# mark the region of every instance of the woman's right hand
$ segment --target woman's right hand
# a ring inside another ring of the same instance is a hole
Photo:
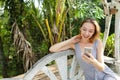
[[[73,43],[71,44],[74,44],[80,41],[81,37],[80,35],[77,35],[73,37],[69,40]]]

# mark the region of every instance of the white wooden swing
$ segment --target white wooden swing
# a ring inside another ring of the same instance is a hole
[[[84,80],[84,76],[82,72],[82,71],[77,63],[76,59],[74,55],[74,51],[70,50],[65,50],[67,51],[58,52],[53,54],[49,54],[44,57],[35,63],[31,69],[26,73],[25,74],[23,78],[5,78],[0,80],[34,80],[35,75],[40,71],[44,72],[49,78],[48,80],[80,80]],[[105,47],[105,44],[108,37],[112,15],[115,14],[115,58],[111,58],[105,57],[105,62],[110,63],[115,65],[118,72],[117,72],[120,76],[120,0],[111,0],[111,2],[107,2],[106,0],[101,0],[103,4],[104,9],[106,16],[105,31],[103,41]],[[57,65],[58,70],[59,74],[59,79],[58,78],[54,73],[55,72],[51,72],[53,71],[49,69],[47,65],[51,62],[54,61]],[[68,66],[68,60],[69,56],[72,57],[72,60],[70,64]],[[40,80],[42,79],[37,79]]]
[[[75,54],[73,50],[65,50],[67,51],[56,52],[58,53],[49,54],[44,57],[35,63],[31,69],[26,73],[25,74],[23,78],[6,78],[0,80],[84,80],[84,77],[83,72],[79,65],[77,64],[76,57],[73,55]],[[54,61],[55,61],[55,62],[57,65],[58,70],[59,74],[59,75],[56,76],[54,72],[52,70],[51,71],[47,65],[48,64],[53,61]],[[37,73],[41,71],[44,72],[46,76],[50,77],[46,79],[34,79],[34,78],[37,74]],[[115,60],[111,58],[106,59],[108,58],[105,58],[105,61],[109,61],[109,63],[111,63]],[[68,64],[68,60],[70,56],[72,59],[70,64]]]

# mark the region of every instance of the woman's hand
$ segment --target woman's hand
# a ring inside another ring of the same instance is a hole
[[[82,58],[85,62],[92,64],[94,63],[96,59],[95,59],[91,53],[83,53]]]
[[[73,37],[69,40],[73,43],[72,44],[76,43],[80,41],[81,37],[80,35],[77,35]]]
[[[100,71],[103,71],[104,69],[104,63],[102,64],[96,59],[94,58],[92,54],[88,53],[86,53],[82,55],[82,59],[86,62],[93,65],[94,66]]]

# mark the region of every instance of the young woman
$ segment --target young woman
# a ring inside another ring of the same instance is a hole
[[[85,19],[82,23],[80,29],[80,34],[75,36],[70,39],[64,41],[56,44],[52,46],[51,46],[49,50],[52,52],[57,52],[71,48],[75,50],[75,53],[78,61],[80,65],[84,72],[85,78],[85,80],[117,80],[114,73],[109,67],[104,64],[104,56],[103,51],[104,51],[103,47],[102,42],[99,38],[100,32],[100,27],[96,20],[89,18],[87,19]],[[85,54],[84,49],[86,47],[91,47],[92,49],[91,53],[87,52]]]

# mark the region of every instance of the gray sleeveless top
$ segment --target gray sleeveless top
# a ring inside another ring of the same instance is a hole
[[[82,60],[81,49],[79,43],[76,43],[75,46],[75,52],[77,60],[80,65],[80,68],[82,68],[85,76],[85,80],[104,80],[104,78],[106,75],[111,77],[115,78],[115,75],[113,71],[106,65],[105,66],[105,70],[102,72],[97,70],[93,65],[89,64]],[[93,46],[91,47],[93,47],[92,51],[92,55],[96,58],[96,54],[97,48],[96,50],[98,43],[97,39],[93,44]]]

